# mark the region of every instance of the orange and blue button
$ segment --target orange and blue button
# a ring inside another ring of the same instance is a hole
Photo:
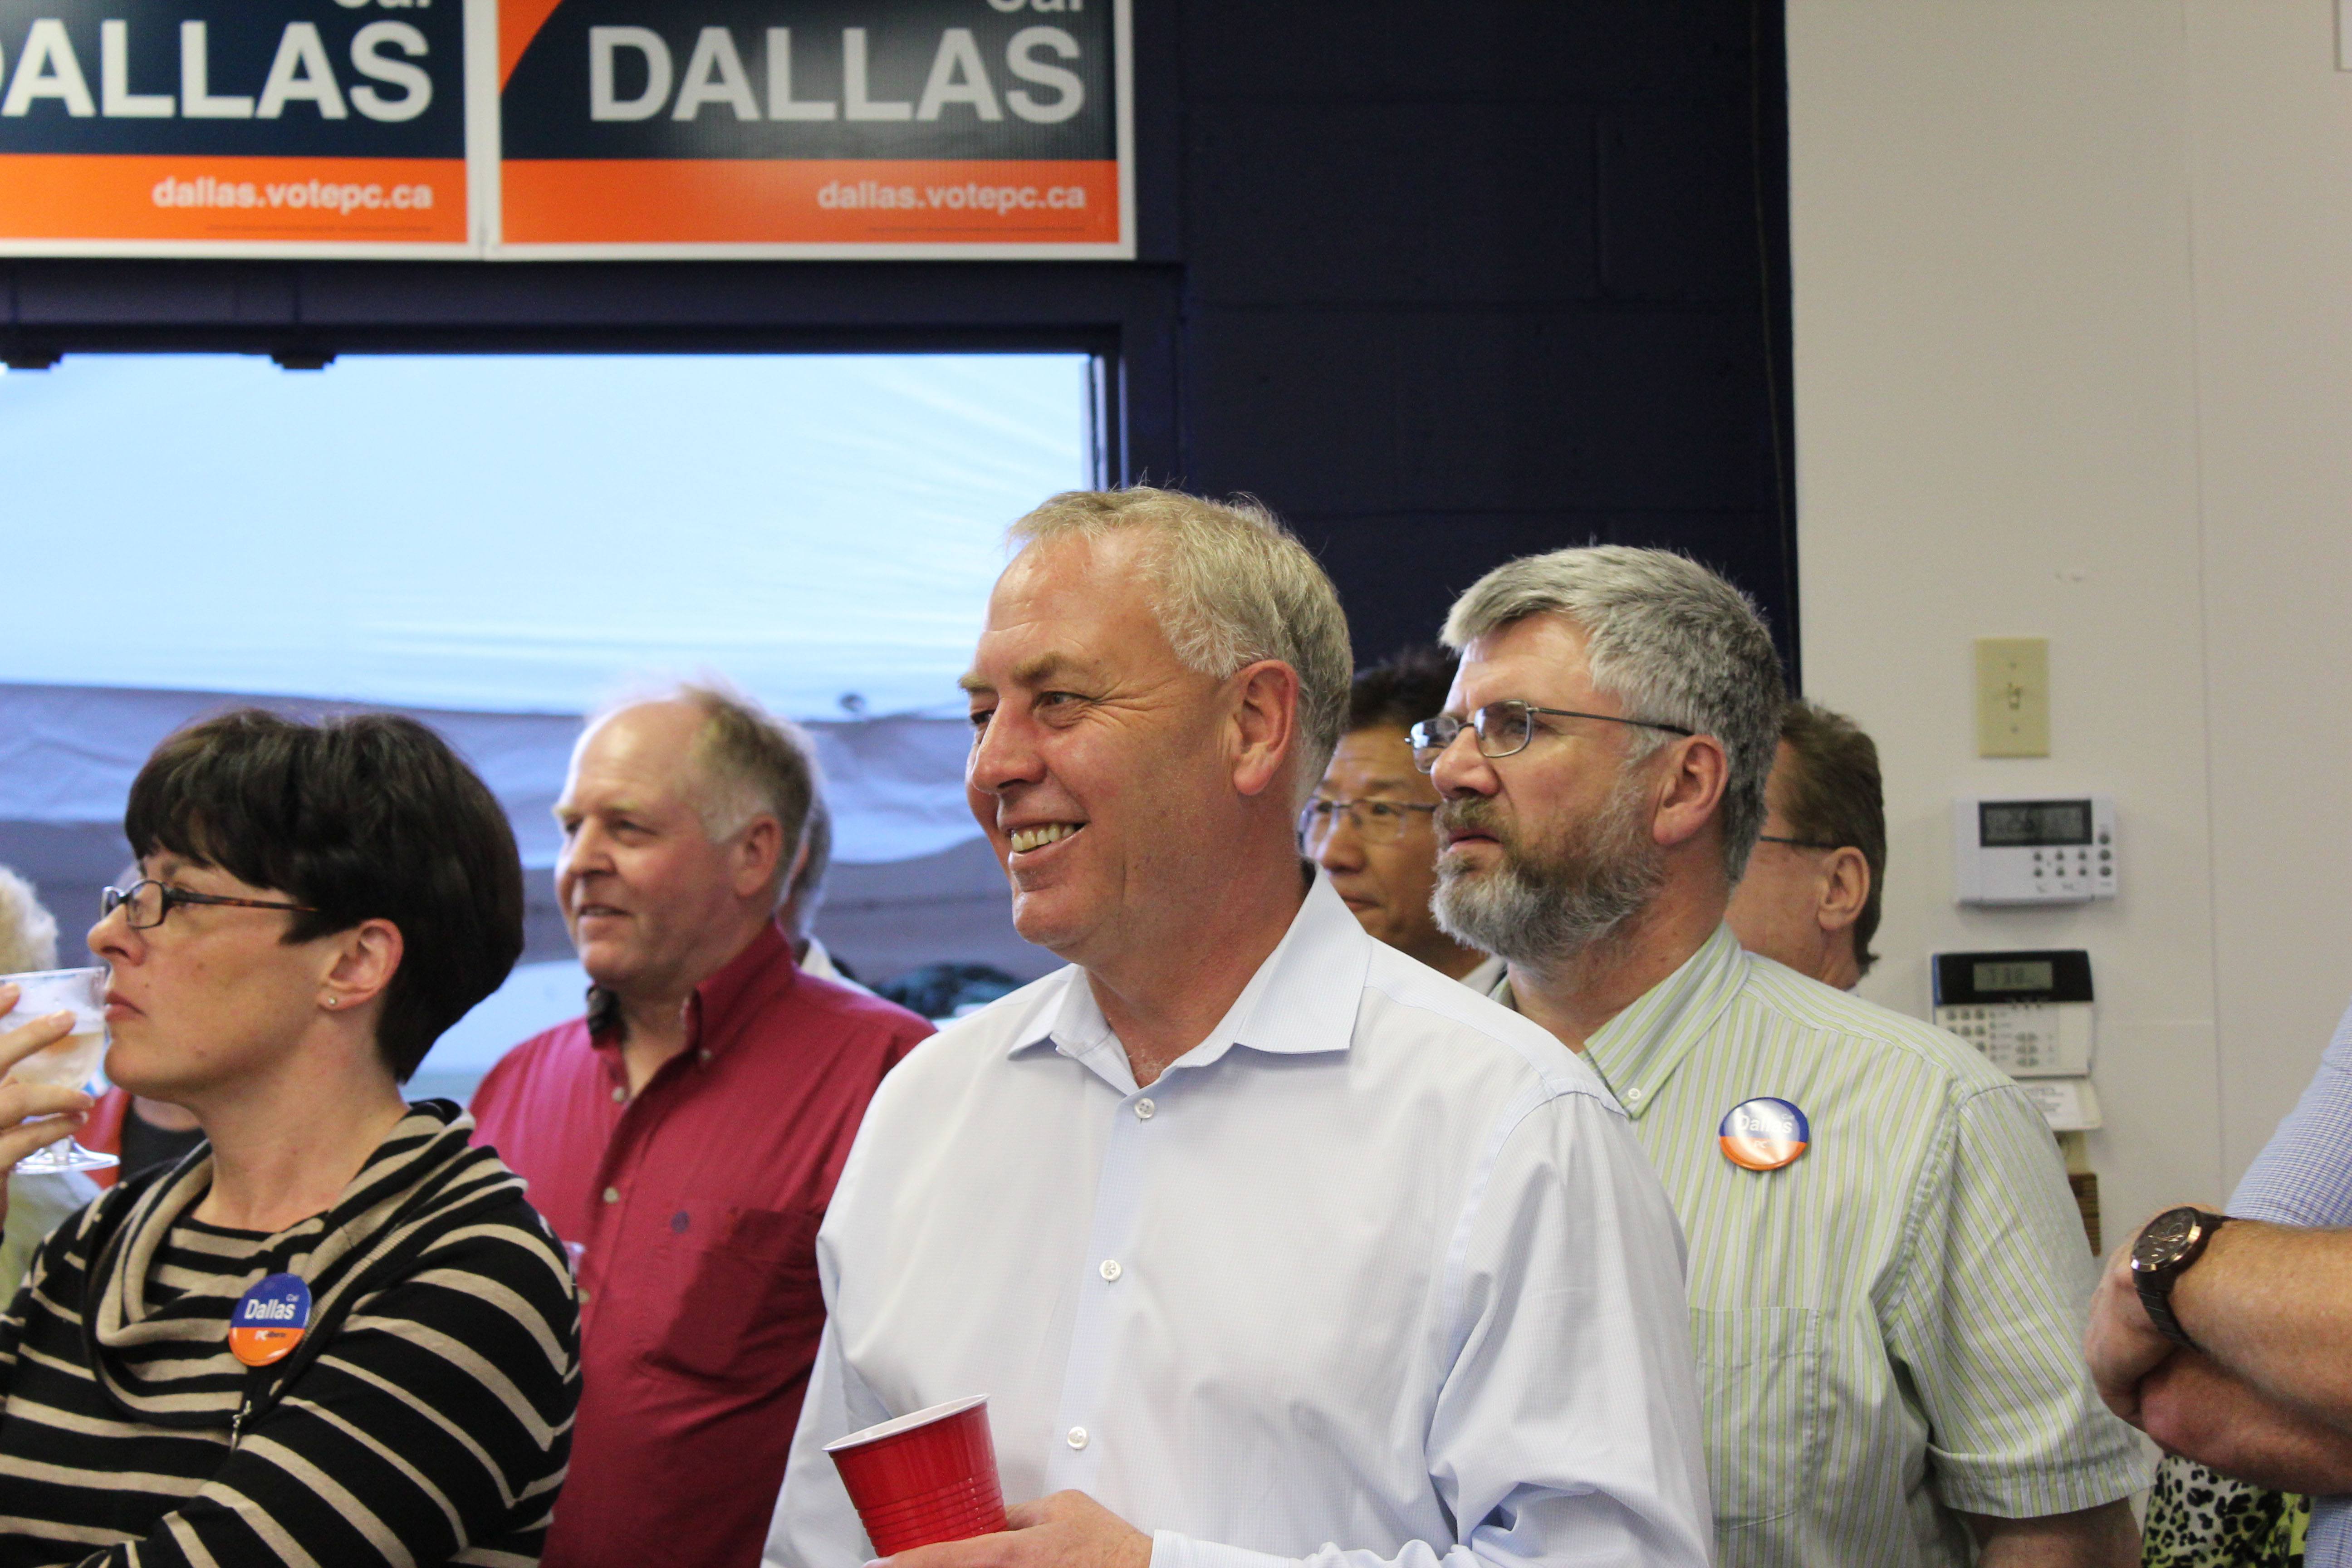
[[[1801,1110],[1790,1100],[1764,1096],[1744,1101],[1727,1113],[1718,1129],[1719,1144],[1725,1156],[1737,1165],[1751,1171],[1769,1172],[1786,1167],[1804,1153],[1811,1141],[1810,1124]]]
[[[273,1364],[293,1352],[306,1333],[313,1305],[307,1284],[295,1274],[280,1273],[268,1276],[243,1294],[232,1314],[229,1331],[230,1349],[240,1363],[257,1368]]]

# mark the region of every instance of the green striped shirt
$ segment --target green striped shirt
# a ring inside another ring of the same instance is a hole
[[[1596,1033],[1583,1053],[1616,1092],[1675,1204],[1689,1241],[1688,1282],[1721,1568],[1967,1564],[1972,1555],[1960,1511],[2016,1518],[2062,1513],[2113,1501],[2149,1484],[2151,1462],[2137,1436],[2098,1402],[2079,1352],[2095,1271],[2048,1126],[2015,1084],[1954,1037],[1746,953],[1723,926],[1687,963]],[[1727,1111],[1759,1096],[1791,1101],[1810,1121],[1811,1142],[1791,1165],[1764,1173],[1735,1165],[1717,1142]]]

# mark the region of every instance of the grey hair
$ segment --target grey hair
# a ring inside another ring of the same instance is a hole
[[[1345,731],[1353,658],[1346,619],[1332,583],[1311,553],[1265,507],[1246,495],[1216,501],[1167,489],[1136,487],[1114,491],[1071,491],[1053,497],[1011,527],[1007,539],[1015,548],[1066,537],[1097,540],[1129,528],[1149,531],[1152,610],[1181,664],[1220,680],[1257,660],[1279,660],[1298,677],[1301,745],[1293,783],[1296,805],[1312,793]]]
[[[58,960],[58,929],[56,920],[43,905],[34,886],[13,869],[0,866],[0,973],[30,973],[56,968]]]
[[[606,705],[592,717],[590,727],[623,709],[661,701],[681,702],[698,710],[704,719],[688,754],[698,777],[694,807],[708,837],[715,844],[733,838],[762,815],[774,817],[782,831],[782,847],[770,892],[778,900],[807,884],[805,863],[802,879],[793,879],[793,863],[823,809],[823,781],[812,740],[798,725],[767,711],[757,700],[719,677],[709,676],[642,689]],[[829,861],[829,818],[823,834]]]
[[[793,935],[804,938],[812,933],[815,916],[822,905],[832,857],[833,836],[831,814],[821,789],[813,797],[804,837],[805,847],[800,871],[791,879],[784,891],[782,906]]]
[[[1720,816],[1726,874],[1737,883],[1767,816],[1766,787],[1775,756],[1785,688],[1770,637],[1752,600],[1723,578],[1677,552],[1622,546],[1591,546],[1520,558],[1491,571],[1457,599],[1447,618],[1443,641],[1458,651],[1473,640],[1534,615],[1559,614],[1584,632],[1592,682],[1624,704],[1629,716],[1672,723],[1717,739],[1727,753],[1728,775]],[[1663,731],[1635,731],[1634,761],[1650,754],[1670,739]]]

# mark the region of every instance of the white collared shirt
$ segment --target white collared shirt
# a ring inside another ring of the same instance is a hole
[[[820,939],[810,936],[798,967],[804,973],[847,987],[868,995],[877,994],[868,987],[842,972]]]
[[[1489,955],[1478,965],[1461,978],[1460,983],[1483,996],[1491,996],[1507,975],[1507,961],[1498,956]]]
[[[1709,1512],[1677,1228],[1665,1196],[1598,1077],[1541,1029],[1368,937],[1320,873],[1285,938],[1210,1036],[1141,1091],[1081,971],[1057,971],[922,1043],[885,1081],[869,1109],[817,1241],[828,1317],[765,1558],[791,1568],[855,1568],[873,1554],[822,1445],[851,1431],[951,1398],[985,1393],[1007,1501],[1077,1488],[1155,1538],[1154,1568],[1260,1568],[1279,1558],[1359,1568],[1633,1563],[1705,1564]]]

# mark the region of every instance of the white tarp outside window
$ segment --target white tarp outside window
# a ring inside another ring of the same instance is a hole
[[[120,868],[119,821],[131,780],[156,742],[180,722],[239,698],[292,699],[403,708],[433,721],[475,763],[509,811],[535,882],[554,858],[550,818],[579,714],[634,678],[719,672],[812,729],[829,777],[840,861],[881,866],[938,855],[977,836],[961,789],[967,730],[954,680],[968,663],[1007,525],[1052,492],[1092,484],[1090,361],[1067,354],[346,356],[320,373],[286,372],[258,356],[70,355],[48,373],[0,374],[0,511],[14,568],[0,631],[0,854],[38,879],[75,933],[97,887]],[[575,967],[531,963],[436,1050],[445,1071],[476,1072],[524,1030],[578,1009]]]
[[[21,565],[50,564],[16,584],[0,635],[1,820],[106,820],[154,739],[155,698],[117,706],[98,690],[73,704],[79,740],[58,734],[58,692],[38,704],[49,743],[28,749],[26,725],[7,725],[8,686],[277,695],[493,715],[574,716],[634,675],[717,670],[795,719],[836,721],[822,738],[840,768],[843,858],[880,862],[930,852],[971,831],[935,737],[910,739],[912,775],[870,755],[929,727],[857,733],[855,718],[909,715],[961,723],[955,680],[969,658],[1006,525],[1050,492],[1087,484],[1088,361],[1060,355],[346,357],[321,373],[288,373],[259,358],[222,355],[70,356],[50,373],[0,375],[0,498]],[[541,792],[511,776],[494,780],[535,852]],[[513,731],[555,738],[544,720]]]

